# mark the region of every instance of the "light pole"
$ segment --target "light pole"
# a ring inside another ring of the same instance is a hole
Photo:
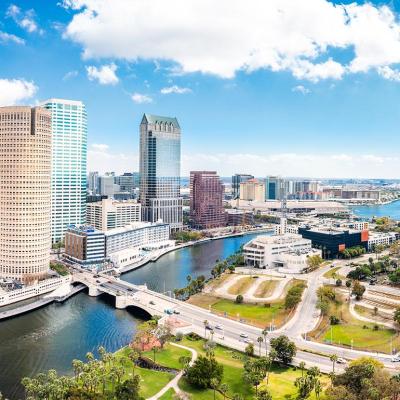
[[[351,350],[353,350],[353,342],[354,342],[352,338],[351,340]]]

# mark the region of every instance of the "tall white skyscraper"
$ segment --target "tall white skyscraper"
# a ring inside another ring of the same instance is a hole
[[[70,224],[80,225],[85,223],[86,217],[86,200],[87,136],[87,118],[85,105],[80,101],[57,99],[49,99],[41,104],[51,111],[52,123],[52,202],[51,221],[52,243],[63,241],[66,230]]]
[[[172,230],[181,229],[183,220],[182,207],[182,199],[180,195],[180,171],[181,149],[181,130],[178,122],[176,118],[165,117],[147,114],[144,114],[140,126],[140,201],[142,205],[142,219],[145,221],[156,222],[160,220],[166,223],[170,224]]]

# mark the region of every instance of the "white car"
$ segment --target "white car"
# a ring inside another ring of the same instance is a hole
[[[240,336],[242,338],[248,338],[248,335],[244,333],[240,333],[239,337]]]
[[[244,342],[249,344],[253,344],[253,341],[251,339],[247,338],[243,340],[245,341]]]
[[[391,358],[391,362],[400,362],[400,356],[395,356]]]
[[[218,324],[216,326],[215,324],[215,329],[220,330],[224,329],[223,328],[222,325]]]
[[[347,361],[346,360],[342,358],[338,358],[336,362],[339,364],[347,364]]]

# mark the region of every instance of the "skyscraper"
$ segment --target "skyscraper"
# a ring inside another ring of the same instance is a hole
[[[62,241],[68,225],[80,225],[85,223],[86,215],[86,191],[87,141],[87,118],[85,105],[80,101],[76,101],[57,99],[50,99],[41,104],[51,111],[53,148],[52,149],[52,202],[51,219],[52,243]]]
[[[21,280],[34,278],[46,273],[49,269],[51,241],[50,230],[51,186],[51,113],[43,108],[20,107],[0,107],[0,276]]]
[[[226,225],[226,218],[223,205],[224,186],[215,171],[192,171],[190,174],[190,214],[192,225],[198,228],[205,229],[220,227]]]
[[[94,172],[89,172],[88,181],[88,187],[90,194],[95,195],[99,193],[99,173],[96,171],[92,171]]]
[[[232,198],[237,200],[240,196],[240,183],[244,182],[250,179],[254,179],[254,175],[244,174],[236,174],[232,176]]]
[[[284,196],[285,187],[284,186],[284,181],[281,177],[275,176],[268,176],[265,180],[265,200],[281,200]]]
[[[170,224],[172,230],[181,229],[183,217],[182,210],[182,199],[180,195],[180,170],[181,148],[181,130],[178,122],[176,118],[165,117],[147,114],[144,114],[140,126],[140,199],[142,206],[142,219],[145,221],[155,222],[161,220],[166,223]]]

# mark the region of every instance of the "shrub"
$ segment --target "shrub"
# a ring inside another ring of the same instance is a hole
[[[236,296],[235,302],[236,304],[240,304],[243,303],[243,296],[240,294]]]
[[[337,316],[331,315],[329,319],[330,319],[330,324],[332,325],[336,325],[340,324],[340,320]]]

